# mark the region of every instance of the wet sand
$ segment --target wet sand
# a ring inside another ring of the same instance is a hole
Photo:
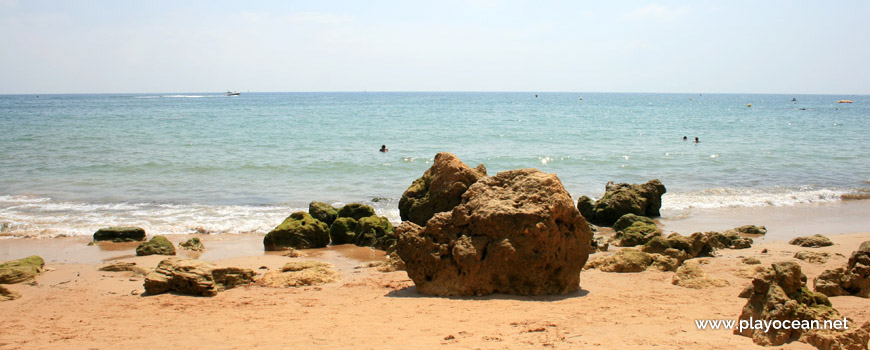
[[[789,245],[784,240],[817,225],[816,220],[850,217],[849,225],[860,225],[864,203],[846,203],[838,209],[813,207],[782,210],[726,210],[717,215],[698,216],[699,210],[684,218],[662,217],[661,224],[680,233],[725,229],[744,224],[767,225],[770,236],[745,250],[723,250],[703,268],[710,276],[728,280],[726,287],[695,290],[671,285],[674,272],[608,273],[595,270],[582,271],[580,291],[566,295],[529,297],[506,295],[454,298],[432,297],[418,294],[404,271],[385,273],[358,267],[365,262],[382,259],[382,251],[348,245],[301,251],[303,257],[293,258],[262,250],[262,236],[248,235],[200,236],[208,250],[199,257],[221,265],[251,268],[260,273],[291,261],[314,260],[332,263],[341,274],[339,282],[314,287],[272,288],[250,285],[225,291],[212,298],[170,294],[143,296],[143,278],[127,272],[101,272],[96,269],[107,261],[129,261],[145,268],[154,268],[164,256],[134,257],[135,244],[103,244],[88,246],[89,237],[53,239],[9,239],[0,241],[0,261],[39,253],[48,261],[47,270],[33,282],[9,286],[23,297],[0,305],[0,349],[74,348],[116,349],[175,348],[264,349],[309,348],[398,349],[417,348],[478,349],[578,349],[594,347],[640,349],[714,349],[759,348],[748,339],[724,330],[696,330],[694,319],[737,319],[746,300],[736,297],[751,280],[740,273],[748,267],[741,263],[742,257],[757,257],[764,266],[783,260],[798,261],[810,282],[824,270],[844,265],[849,254],[870,237],[867,224],[861,233],[829,235],[836,245],[812,250],[831,253],[832,257],[826,264],[812,264],[791,258],[796,251],[808,249]],[[858,324],[870,320],[870,299],[843,296],[831,298],[835,308]],[[813,349],[804,343],[789,343],[781,349]],[[191,236],[167,236],[176,244]]]

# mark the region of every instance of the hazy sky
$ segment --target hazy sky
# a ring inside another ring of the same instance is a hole
[[[526,91],[794,93],[870,94],[870,1],[655,1],[426,1],[76,1],[0,0],[0,93],[163,92],[216,92],[228,89],[246,91]]]

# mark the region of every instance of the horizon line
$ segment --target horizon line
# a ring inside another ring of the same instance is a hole
[[[861,96],[868,96],[870,93],[818,93],[758,92],[655,92],[633,91],[628,92],[614,91],[538,91],[530,90],[526,91],[494,90],[384,90],[328,90],[326,91],[245,91],[241,93],[297,93],[301,94],[306,93],[518,93],[541,94],[551,93],[560,94],[578,93],[599,94],[661,94],[684,95],[704,94],[719,95],[823,95],[834,96],[838,95]],[[61,92],[39,93],[0,93],[0,96],[47,95],[110,95],[114,94],[121,95],[162,94],[224,94],[225,91],[152,91],[148,92]]]

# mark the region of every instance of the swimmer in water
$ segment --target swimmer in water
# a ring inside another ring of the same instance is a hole
[[[687,136],[685,136],[681,139],[683,139],[683,141],[687,141]]]
[[[390,150],[384,145],[382,145],[379,151],[382,152],[387,152]]]
[[[698,137],[695,137],[694,139],[694,143],[698,143],[700,142]]]

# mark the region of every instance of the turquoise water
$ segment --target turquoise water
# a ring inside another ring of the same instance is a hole
[[[866,191],[870,177],[870,98],[863,96],[551,93],[480,93],[244,93],[237,98],[214,94],[32,95],[0,96],[0,225],[4,236],[25,236],[90,234],[100,227],[113,224],[138,224],[155,233],[186,233],[196,229],[217,233],[266,232],[292,211],[306,207],[311,200],[341,203],[360,201],[374,204],[379,212],[398,222],[397,200],[406,187],[428,167],[435,152],[450,151],[472,166],[482,161],[490,172],[531,167],[558,174],[571,196],[602,194],[606,181],[641,182],[658,177],[669,188],[663,204],[666,209],[771,205],[838,200],[842,194]],[[701,142],[682,141],[682,136],[699,137]],[[853,104],[837,104],[840,99],[854,100]],[[391,152],[376,151],[385,143]]]

